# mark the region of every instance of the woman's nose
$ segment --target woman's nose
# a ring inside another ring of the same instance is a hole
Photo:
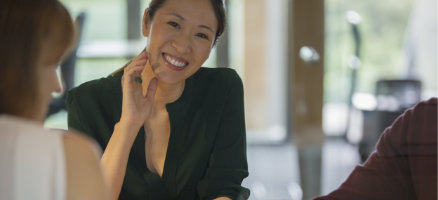
[[[59,81],[56,81],[54,92],[58,93],[62,93],[63,92],[63,88],[61,86]]]
[[[191,44],[190,37],[188,33],[181,33],[172,41],[172,45],[178,52],[179,53],[184,54],[190,52],[191,48]]]
[[[61,81],[58,74],[57,75],[55,71],[55,74],[53,75],[55,75],[53,79],[52,77],[53,82],[52,80],[53,89],[52,87],[52,92],[58,93],[62,93],[63,91],[63,87],[61,85],[60,81]]]

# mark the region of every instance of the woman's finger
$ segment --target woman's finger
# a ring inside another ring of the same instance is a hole
[[[135,77],[141,77],[141,74],[145,66],[141,65],[137,66],[135,66],[126,70],[124,76],[128,82],[135,79]]]
[[[143,70],[147,63],[147,58],[148,56],[146,51],[143,51],[137,56],[133,59],[129,65],[124,68],[124,73],[122,77],[122,87],[123,87],[125,79],[125,75],[126,76],[130,77],[125,80],[128,82],[135,81],[139,83],[143,82],[142,81],[141,77],[141,73]]]
[[[131,68],[135,67],[136,66],[145,66],[147,62],[147,60],[145,59],[140,59],[142,60],[132,61],[126,68],[125,66],[125,70],[124,68],[125,72]]]
[[[147,54],[146,51],[144,51],[142,52],[133,59],[134,60],[138,60],[143,58],[147,58]]]
[[[128,66],[125,67],[125,69],[128,68],[130,68],[136,65],[145,64],[146,64],[147,60],[147,54],[145,51],[139,54],[139,55],[132,59]]]
[[[130,75],[135,73],[139,73],[139,72],[141,73],[145,67],[145,65],[138,65],[134,66],[130,67],[132,68],[126,69],[124,74],[126,75]]]
[[[143,52],[140,54],[131,61],[135,62],[142,61],[146,61],[147,59],[147,54],[144,52]]]

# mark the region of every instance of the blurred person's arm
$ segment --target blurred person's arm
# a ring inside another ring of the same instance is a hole
[[[92,140],[84,136],[77,134],[68,133],[63,135],[66,165],[66,173],[67,181],[66,196],[68,200],[111,200],[109,191],[100,167],[100,149]]]
[[[404,114],[397,118],[395,122],[383,132],[376,146],[376,151],[372,153],[365,163],[356,167],[344,183],[337,189],[326,196],[316,198],[315,200],[372,199],[380,199],[384,200],[389,199],[407,200],[416,199],[437,199],[437,195],[436,191],[437,185],[437,107],[437,99],[435,98],[425,102],[421,102],[413,108],[407,110]]]

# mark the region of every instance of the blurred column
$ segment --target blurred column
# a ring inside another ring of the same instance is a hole
[[[292,133],[293,140],[297,147],[298,151],[301,185],[303,189],[303,199],[307,200],[319,195],[321,191],[321,173],[322,147],[324,136],[322,129],[323,82],[324,52],[324,0],[292,0],[289,5],[289,39],[288,43],[289,51],[288,61],[289,65],[289,116],[290,124],[289,129]],[[300,56],[300,51],[304,46],[311,47],[306,49],[316,50],[319,55],[319,59],[313,60],[303,60]]]
[[[243,55],[245,68],[243,73],[245,90],[245,108],[246,125],[249,130],[264,130],[268,126],[266,118],[267,114],[267,91],[266,76],[267,70],[265,65],[266,61],[265,50],[266,52],[266,22],[267,16],[266,18],[265,0],[244,0],[244,20],[243,24],[245,33],[244,36],[244,43],[243,47],[244,51]]]
[[[141,27],[141,23],[142,15],[140,15],[141,11],[140,5],[140,0],[127,0],[127,7],[126,5],[127,11],[127,39],[130,40],[135,40],[140,39]]]

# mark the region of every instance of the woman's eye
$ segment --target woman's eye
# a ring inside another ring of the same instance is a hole
[[[171,21],[167,23],[169,24],[169,25],[173,27],[178,28],[179,26],[179,24],[175,22]]]
[[[196,36],[201,38],[209,40],[208,36],[205,34],[201,33],[197,33]]]

